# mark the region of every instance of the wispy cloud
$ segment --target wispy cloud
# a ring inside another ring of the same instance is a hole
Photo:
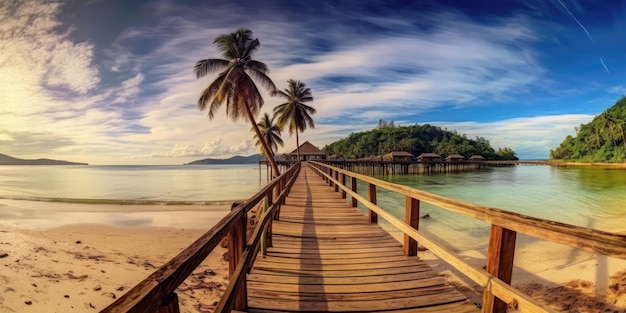
[[[601,57],[599,58],[602,65],[608,74],[610,74],[610,72],[603,59]]]

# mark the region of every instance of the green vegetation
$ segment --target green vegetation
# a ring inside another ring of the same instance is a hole
[[[324,149],[328,154],[337,154],[347,158],[360,158],[372,155],[382,155],[394,151],[406,151],[416,156],[423,153],[434,152],[443,157],[454,154],[460,154],[467,158],[473,155],[481,155],[490,160],[518,160],[515,152],[509,148],[494,150],[487,139],[480,137],[469,140],[465,134],[460,134],[456,131],[450,131],[434,126],[429,125],[395,126],[394,122],[387,122],[381,119],[377,128],[369,131],[353,133],[346,138],[327,145]]]
[[[253,39],[252,31],[241,28],[232,33],[220,35],[213,42],[221,53],[224,59],[205,59],[197,61],[194,67],[194,72],[197,78],[201,78],[215,72],[219,72],[216,78],[201,93],[197,103],[200,110],[208,110],[208,119],[213,119],[216,113],[222,105],[226,103],[226,115],[234,121],[244,118],[251,124],[256,143],[261,145],[262,151],[271,165],[273,175],[277,177],[280,173],[274,157],[274,152],[277,148],[277,144],[283,145],[280,133],[284,126],[288,125],[290,134],[296,132],[296,141],[299,147],[298,132],[303,132],[307,127],[314,128],[314,122],[310,115],[315,114],[315,109],[303,103],[313,101],[310,88],[306,88],[304,82],[290,79],[285,91],[278,90],[268,75],[269,69],[266,64],[253,59],[253,55],[260,46],[259,39]],[[256,85],[255,80],[269,91],[270,95],[283,98],[288,101],[274,108],[274,117],[270,118],[266,113],[258,124],[255,119],[264,103],[262,96]],[[278,116],[277,125],[274,125],[274,120]]]
[[[211,120],[222,105],[226,103],[226,115],[235,121],[244,118],[251,124],[257,138],[263,138],[254,118],[258,113],[264,102],[260,92],[254,82],[253,78],[260,83],[271,93],[275,92],[276,87],[268,75],[269,70],[266,64],[253,59],[254,52],[260,47],[259,39],[252,39],[252,31],[245,29],[239,29],[232,33],[220,35],[213,42],[217,46],[224,59],[204,59],[196,62],[194,69],[197,79],[217,71],[221,71],[212,83],[202,91],[197,103],[200,110],[208,110],[208,116]],[[267,156],[275,175],[279,175],[279,170],[274,160],[272,151],[264,140],[260,140],[261,145]]]
[[[561,144],[555,149],[550,151],[550,158],[568,161],[587,162],[623,162],[626,158],[626,97],[621,97],[616,104],[599,115],[587,124],[581,124],[580,127],[576,127],[576,137],[567,136]]]
[[[300,160],[299,139],[298,132],[302,132],[308,128],[314,128],[314,122],[310,115],[315,114],[316,110],[312,107],[304,103],[307,102],[313,102],[313,97],[310,88],[306,88],[305,83],[291,79],[288,82],[288,87],[283,91],[278,90],[273,94],[286,100],[286,102],[279,105],[274,108],[274,113],[278,118],[278,126],[281,130],[288,125],[289,135],[295,132],[296,136],[296,143],[298,160]]]
[[[281,129],[275,124],[276,114],[270,118],[269,113],[264,113],[263,117],[260,120],[257,124],[260,131],[262,137],[272,151],[272,155],[278,148],[278,145],[283,146],[285,145],[281,137]],[[254,137],[255,141],[256,139],[255,146],[261,145],[261,142],[258,137],[255,133]],[[261,152],[264,153],[263,148]]]

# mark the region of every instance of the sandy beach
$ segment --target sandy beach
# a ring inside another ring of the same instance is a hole
[[[96,312],[104,308],[195,240],[229,211],[229,205],[213,206],[109,205],[37,202],[31,201],[0,200],[0,267],[0,312]],[[626,261],[582,251],[573,252],[566,247],[521,237],[518,241],[513,285],[561,312],[626,312]],[[226,249],[219,247],[178,289],[182,312],[211,312],[226,286],[228,279],[228,264],[223,258]],[[427,251],[420,251],[419,256],[477,304],[481,300],[481,289]],[[485,251],[469,250],[459,252],[469,262],[477,266],[484,265]]]
[[[96,312],[104,308],[190,244],[228,212],[231,206],[160,206],[96,205],[0,200],[0,211],[3,217],[0,226],[0,312]],[[228,267],[222,256],[227,250],[218,246],[214,252],[179,288],[181,312],[210,312],[225,288],[228,278]],[[54,220],[42,218],[46,211],[48,216],[55,216]],[[10,213],[14,218],[7,218]]]

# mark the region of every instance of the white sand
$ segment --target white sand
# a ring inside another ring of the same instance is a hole
[[[144,206],[94,205],[0,200],[0,213],[3,217],[0,227],[0,255],[7,253],[6,257],[0,258],[0,312],[97,312],[126,292],[194,241],[227,213],[230,207],[200,206]],[[182,312],[209,312],[227,285],[228,275],[228,264],[222,260],[225,249],[218,247],[209,257],[178,289]],[[48,213],[55,217],[54,221],[45,217]],[[144,226],[123,227],[127,223],[131,225],[139,224]],[[99,223],[95,224],[75,224],[80,222]],[[6,219],[10,213],[14,218]]]

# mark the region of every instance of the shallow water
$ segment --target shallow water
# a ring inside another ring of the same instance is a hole
[[[484,206],[502,209],[549,220],[606,231],[622,233],[626,232],[626,171],[594,168],[565,168],[545,166],[517,166],[493,168],[471,172],[425,175],[400,175],[376,177],[384,180],[441,195]],[[420,230],[449,242],[454,249],[462,250],[484,248],[487,242],[489,228],[487,224],[422,202],[419,215],[429,214],[429,218],[420,220]],[[378,204],[399,218],[404,219],[404,197],[379,188],[377,194]],[[363,195],[367,194],[364,184],[359,184],[359,193]]]
[[[0,197],[4,198],[95,203],[142,203],[146,204],[157,203],[224,203],[232,200],[245,199],[251,196],[267,183],[265,168],[260,172],[257,165],[203,165],[185,166],[178,166],[0,166]]]

